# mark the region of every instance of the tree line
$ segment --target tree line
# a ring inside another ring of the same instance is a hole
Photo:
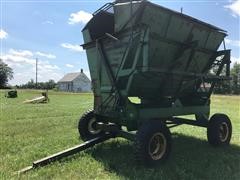
[[[217,83],[216,84],[214,88],[214,93],[219,94],[233,94],[240,95],[240,63],[235,62],[233,66],[230,71],[230,75],[231,79],[230,81],[221,81]],[[224,71],[223,74],[225,73]]]
[[[21,85],[17,85],[16,88],[23,89],[46,89],[50,90],[56,88],[57,84],[54,80],[50,80],[46,82],[39,82],[36,84],[32,78],[31,80],[26,83]]]

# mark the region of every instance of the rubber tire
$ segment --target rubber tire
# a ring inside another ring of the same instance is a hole
[[[78,129],[80,136],[83,141],[87,141],[91,139],[95,138],[102,134],[104,133],[100,131],[100,132],[96,134],[92,134],[88,129],[88,125],[90,120],[95,117],[94,111],[92,110],[88,110],[87,112],[83,114],[79,121],[78,125]]]
[[[213,145],[214,146],[224,146],[229,145],[231,139],[232,131],[232,127],[231,122],[228,116],[224,114],[214,114],[211,118],[208,125],[207,132],[207,136],[209,144]],[[219,132],[220,126],[224,121],[227,124],[229,131],[228,137],[227,137],[226,141],[222,142],[220,139]]]
[[[141,165],[143,165],[149,167],[153,167],[159,165],[165,161],[168,158],[171,151],[171,134],[169,130],[165,124],[162,121],[158,120],[152,120],[148,121],[141,126],[137,132],[136,136],[135,145],[136,150],[135,154],[136,162]],[[148,151],[148,145],[151,138],[153,134],[158,133],[156,132],[161,132],[164,136],[166,139],[166,144],[167,142],[165,154],[163,155],[161,159],[157,160],[153,160],[149,154]]]

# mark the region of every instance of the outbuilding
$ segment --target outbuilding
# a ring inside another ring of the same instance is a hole
[[[91,90],[91,82],[90,80],[83,71],[83,69],[82,68],[80,72],[72,73],[70,73],[66,74],[63,78],[58,81],[58,87],[60,91],[75,92],[90,92]]]

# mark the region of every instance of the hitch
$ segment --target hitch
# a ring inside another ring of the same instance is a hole
[[[83,143],[57,153],[46,157],[39,160],[33,162],[31,166],[26,167],[18,171],[17,174],[21,174],[36,168],[40,167],[45,166],[55,161],[57,161],[65,157],[67,157],[75,154],[79,152],[87,149],[94,146],[95,145],[103,142],[109,139],[115,137],[111,134],[105,134],[105,135],[98,137],[95,138],[90,140]]]

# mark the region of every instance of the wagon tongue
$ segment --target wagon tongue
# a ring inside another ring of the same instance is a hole
[[[34,163],[30,166],[24,168],[18,171],[17,170],[17,174],[21,174],[36,168],[40,167],[45,166],[55,161],[57,161],[63,158],[67,157],[71,155],[73,155],[79,152],[87,149],[94,146],[95,145],[103,142],[109,139],[115,137],[111,134],[106,134],[101,136],[100,136],[90,140],[83,143],[57,153],[46,157],[33,162]]]

